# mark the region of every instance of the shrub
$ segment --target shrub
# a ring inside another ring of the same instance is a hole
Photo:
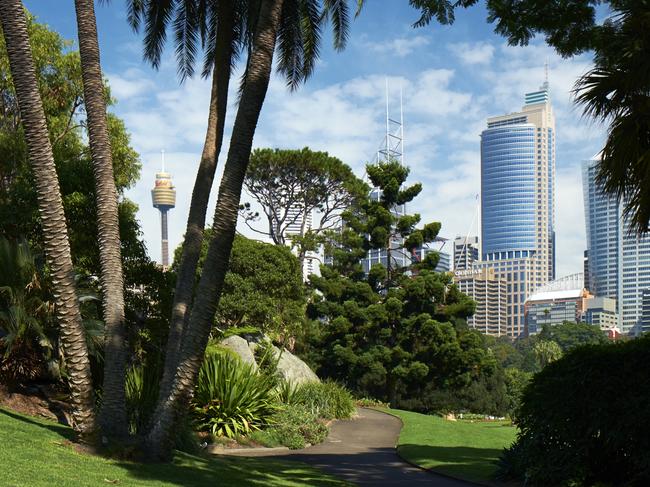
[[[263,435],[257,438],[264,440],[262,443],[267,445],[275,443],[289,447],[291,449],[299,449],[303,448],[308,444],[314,444],[321,443],[327,437],[328,431],[327,427],[312,410],[305,406],[300,404],[292,404],[285,407],[274,416],[273,421],[273,425],[265,431],[266,437]]]
[[[229,354],[208,353],[200,370],[194,401],[194,414],[199,430],[211,432],[215,436],[225,436],[231,438],[246,434],[270,423],[272,417],[278,409],[274,380],[256,372],[251,364],[247,364]]]
[[[302,405],[309,409],[315,416],[326,419],[346,419],[351,417],[355,410],[355,402],[352,396],[348,390],[332,381],[327,381],[322,383],[314,382],[304,384],[298,387],[293,395],[292,399],[293,403]]]
[[[138,366],[134,365],[128,369],[125,378],[125,388],[127,412],[131,433],[135,434],[142,433],[147,426],[155,408],[159,392],[160,368],[157,363],[146,367],[144,365]]]
[[[501,476],[527,478],[532,484],[541,485],[575,484],[580,485],[650,485],[650,383],[647,379],[647,365],[650,361],[650,335],[627,343],[586,346],[574,349],[536,375],[524,391],[516,419],[520,430],[516,444],[503,455],[501,463]]]
[[[373,408],[378,407],[385,408],[389,408],[389,404],[383,402],[376,399],[367,397],[365,397],[356,400],[356,405],[360,407]]]

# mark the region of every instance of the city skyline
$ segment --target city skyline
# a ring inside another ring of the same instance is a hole
[[[452,239],[457,235],[466,235],[476,207],[475,195],[479,192],[479,134],[488,115],[519,110],[523,94],[535,89],[544,78],[544,62],[548,57],[551,85],[559,130],[564,132],[557,149],[557,237],[557,276],[581,271],[585,243],[583,219],[579,162],[598,152],[604,139],[602,128],[582,120],[580,113],[572,104],[570,92],[577,77],[589,68],[588,55],[564,61],[539,39],[527,47],[509,47],[485,22],[484,11],[480,8],[462,13],[452,30],[438,26],[412,30],[415,12],[405,5],[398,7],[391,3],[381,10],[367,9],[352,25],[353,38],[344,53],[336,54],[326,45],[315,77],[293,94],[288,91],[281,80],[274,76],[253,146],[293,148],[308,146],[315,150],[326,150],[351,165],[357,174],[363,173],[363,164],[373,158],[383,131],[386,77],[391,88],[388,99],[393,107],[398,103],[400,87],[403,93],[405,118],[406,162],[412,169],[410,180],[423,182],[424,193],[412,203],[426,221],[442,221],[441,235]],[[172,54],[163,58],[159,72],[139,61],[140,39],[130,31],[117,4],[97,8],[99,20],[105,28],[100,31],[100,43],[118,47],[103,57],[103,65],[117,103],[111,110],[124,119],[143,164],[141,179],[126,195],[140,206],[138,215],[151,258],[159,260],[159,219],[151,205],[150,186],[159,167],[160,149],[166,150],[168,171],[173,175],[177,193],[177,206],[169,218],[170,250],[176,248],[184,232],[190,196],[207,118],[204,110],[209,94],[208,82],[198,77],[179,86]],[[73,5],[53,6],[38,4],[39,17],[70,39],[75,39]],[[28,9],[37,3],[33,0],[25,2]],[[226,137],[232,124],[228,118]]]

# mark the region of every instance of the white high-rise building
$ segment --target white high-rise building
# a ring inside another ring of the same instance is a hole
[[[623,204],[614,196],[607,195],[596,181],[598,159],[583,162],[583,186],[588,254],[589,288],[594,295],[616,299],[621,332],[637,334],[642,330],[643,296],[650,288],[650,236],[639,236],[631,230],[630,226],[623,215]]]

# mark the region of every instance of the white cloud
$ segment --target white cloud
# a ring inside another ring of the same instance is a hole
[[[111,94],[119,101],[125,101],[136,96],[141,95],[154,88],[154,84],[151,79],[147,78],[147,74],[140,70],[132,67],[121,74],[108,74],[109,82],[111,89]]]
[[[378,53],[391,55],[398,57],[405,57],[419,49],[429,45],[430,41],[428,37],[422,36],[416,36],[414,37],[408,37],[398,38],[382,42],[375,42],[369,41],[362,44],[365,49]]]
[[[468,65],[483,64],[487,64],[491,62],[496,48],[492,44],[485,42],[477,42],[475,43],[456,43],[448,45],[448,49],[461,60],[461,62]]]

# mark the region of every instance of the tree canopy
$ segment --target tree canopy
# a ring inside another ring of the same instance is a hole
[[[287,339],[296,335],[303,323],[306,303],[306,293],[298,260],[287,247],[257,241],[238,235],[235,239],[230,259],[230,266],[225,278],[224,287],[215,318],[216,333],[232,333],[238,331],[260,331],[268,334],[275,339]],[[197,277],[200,276],[207,251],[207,242],[213,230],[207,229],[197,269]],[[174,268],[178,265],[181,249],[180,245],[175,252]]]
[[[418,227],[419,216],[396,215],[395,207],[409,202],[420,192],[420,185],[403,186],[409,171],[395,161],[367,166],[368,175],[381,196],[377,198],[368,198],[356,208],[345,212],[341,230],[332,233],[328,249],[332,262],[331,266],[321,266],[322,276],[311,276],[311,283],[318,292],[309,306],[309,315],[319,323],[306,354],[317,364],[319,373],[343,382],[358,393],[390,401],[392,405],[404,405],[415,409],[428,410],[433,408],[437,391],[467,385],[483,374],[490,374],[495,366],[478,332],[467,330],[463,320],[473,312],[474,303],[456,288],[449,275],[434,272],[436,257],[406,267],[375,265],[365,274],[361,262],[370,248],[386,249],[389,245],[395,253],[434,240],[440,227],[439,223],[431,223]]]

